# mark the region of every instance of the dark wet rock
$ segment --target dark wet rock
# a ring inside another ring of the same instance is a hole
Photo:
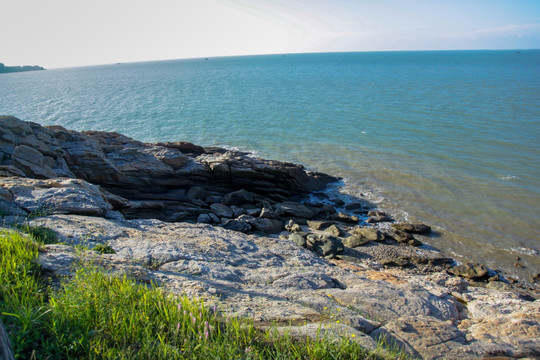
[[[455,266],[447,270],[451,273],[451,274],[473,280],[478,279],[485,278],[488,274],[488,270],[484,264],[478,264],[470,263],[466,264]]]
[[[209,215],[203,213],[198,216],[197,221],[199,223],[211,223],[211,219]]]
[[[261,231],[268,234],[273,234],[281,232],[284,228],[284,224],[281,220],[261,218],[254,218],[248,221],[252,228],[256,230]]]
[[[351,235],[343,240],[344,245],[349,246],[347,247],[353,248],[364,245],[371,241],[371,240],[359,235]]]
[[[363,208],[363,204],[359,202],[352,202],[354,203],[350,203],[345,206],[345,209],[350,211],[362,209]]]
[[[367,217],[366,222],[372,224],[372,223],[387,222],[392,220],[385,212],[374,210],[372,210],[367,213],[368,219]]]
[[[431,231],[431,227],[427,225],[423,224],[403,223],[398,223],[396,224],[392,224],[392,227],[397,230],[405,231],[409,233],[425,235],[429,234]]]
[[[275,205],[275,208],[281,211],[284,216],[289,216],[301,218],[310,219],[315,216],[315,212],[307,206],[303,204],[292,202],[283,202]]]
[[[227,221],[226,221],[222,228],[239,232],[246,233],[252,230],[252,227],[248,222],[239,220],[232,219]]]
[[[358,224],[359,220],[359,219],[357,216],[345,214],[346,213],[336,213],[331,216],[331,218],[332,220],[344,222],[349,223]]]
[[[200,155],[206,152],[203,147],[199,146],[198,146],[189,142],[177,141],[179,142],[173,142],[157,143],[156,145],[162,146],[168,148],[176,149],[185,154],[196,155]]]
[[[336,198],[334,199],[332,199],[332,201],[336,206],[340,207],[344,205],[345,205],[345,201],[341,200],[343,199]]]
[[[255,199],[255,194],[251,192],[242,189],[227,194],[222,198],[222,203],[226,205],[233,205],[240,206],[246,204],[250,204],[254,203]]]
[[[307,220],[307,225],[310,229],[317,230],[321,230],[330,226],[334,223],[329,221]]]
[[[211,205],[210,204],[210,208],[215,215],[222,218],[232,218],[233,216],[233,212],[229,206],[218,203],[216,203]]]
[[[233,205],[230,206],[230,207],[233,213],[233,217],[237,218],[238,217],[246,213],[246,212],[243,208]]]
[[[389,236],[399,243],[402,243],[407,244],[413,246],[420,246],[423,244],[418,240],[411,234],[407,232],[400,230],[395,230],[389,234]]]
[[[246,214],[253,217],[259,217],[261,214],[261,209],[257,208],[244,208],[245,210],[245,214]]]
[[[389,217],[385,216],[371,216],[366,219],[366,223],[372,224],[382,222],[387,222],[392,220]]]
[[[203,187],[197,186],[192,186],[187,192],[187,196],[192,199],[197,199],[201,200],[205,199],[210,196],[209,192],[204,189]]]
[[[260,217],[264,218],[273,219],[278,219],[282,216],[282,211],[275,210],[272,206],[268,204],[264,204],[264,205],[260,211]]]

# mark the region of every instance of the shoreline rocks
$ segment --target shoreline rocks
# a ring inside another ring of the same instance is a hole
[[[391,217],[362,200],[348,207],[358,216],[337,211],[345,204],[331,200],[322,190],[337,178],[324,174],[308,172],[301,165],[255,158],[245,153],[210,147],[205,148],[185,142],[145,144],[116,133],[70,131],[58,126],[44,127],[8,116],[0,116],[0,209],[4,225],[24,221],[56,230],[63,245],[46,245],[38,260],[51,277],[69,275],[73,270],[70,266],[80,260],[98,263],[114,273],[126,273],[144,282],[154,281],[167,291],[211,299],[219,297],[220,306],[234,315],[251,317],[262,327],[272,323],[287,324],[293,333],[312,332],[313,328],[339,324],[340,331],[349,331],[370,346],[383,335],[418,358],[480,358],[492,356],[535,357],[540,355],[540,307],[537,293],[500,280],[504,278],[479,264],[459,265],[416,238],[431,234],[431,228],[423,224],[392,223],[390,227]],[[90,250],[98,244],[108,244],[117,253],[101,255]],[[89,250],[78,254],[72,247],[83,243]]]

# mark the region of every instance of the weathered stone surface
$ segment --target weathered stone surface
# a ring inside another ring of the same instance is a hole
[[[226,194],[223,198],[222,201],[223,204],[228,205],[234,205],[239,206],[250,203],[254,203],[255,199],[255,194],[252,193],[243,189]]]
[[[427,316],[403,316],[386,324],[381,328],[374,331],[373,336],[376,338],[386,335],[388,340],[397,344],[404,348],[417,357],[430,359],[445,358],[450,353],[463,347],[467,342],[466,335],[453,325],[452,321],[445,321]]]
[[[291,219],[285,224],[284,229],[290,232],[301,232],[302,230],[302,228],[298,224],[294,222],[295,221]]]
[[[392,224],[392,227],[397,230],[405,231],[410,233],[426,235],[430,233],[431,231],[431,227],[427,225],[423,224],[403,223],[398,223],[396,224]]]
[[[315,214],[310,208],[305,205],[297,203],[289,202],[285,202],[276,204],[276,208],[282,211],[285,216],[289,216],[302,218],[309,219],[314,218]]]
[[[308,220],[307,223],[307,224],[310,229],[317,230],[321,230],[328,227],[334,223],[327,221]]]
[[[62,241],[72,245],[85,238],[92,244],[107,242],[117,253],[103,256],[92,252],[82,256],[89,261],[102,263],[111,271],[128,272],[144,281],[154,281],[168,291],[209,298],[219,295],[221,308],[233,315],[249,316],[256,324],[292,323],[291,332],[305,334],[314,329],[342,329],[371,345],[382,334],[395,341],[416,357],[425,359],[450,358],[480,358],[496,354],[535,357],[540,350],[540,321],[537,302],[526,301],[521,296],[480,288],[469,288],[465,280],[447,274],[415,275],[400,270],[376,271],[364,266],[333,259],[331,264],[295,243],[297,239],[305,239],[302,233],[289,234],[288,240],[250,235],[202,224],[166,223],[155,220],[131,220],[115,221],[86,216],[55,215],[33,220],[32,225],[43,225],[56,229]],[[40,255],[40,261],[50,274],[67,275],[81,255],[68,245],[46,245]],[[313,247],[323,240],[320,235],[309,234]]]
[[[232,218],[233,216],[233,212],[230,207],[227,206],[222,204],[216,203],[211,205],[210,204],[210,208],[215,215],[222,218]]]
[[[352,233],[360,236],[364,238],[369,241],[383,241],[385,238],[384,234],[376,228],[372,227],[355,227],[352,231]]]
[[[349,223],[356,224],[360,221],[358,217],[353,215],[349,215],[344,213],[337,213],[330,217],[334,220]]]
[[[338,237],[343,235],[343,232],[339,227],[334,224],[324,230],[325,232],[329,233],[334,236]]]
[[[347,247],[353,248],[364,245],[371,241],[371,240],[359,235],[351,235],[343,240],[344,245],[349,246]]]
[[[413,246],[419,246],[423,244],[418,240],[411,234],[405,231],[399,230],[394,230],[388,235],[399,243],[404,243]]]
[[[228,220],[223,226],[223,228],[239,232],[246,233],[252,230],[252,228],[251,224],[245,221],[232,219],[233,220]]]
[[[318,234],[309,234],[306,238],[309,247],[313,248],[315,252],[322,256],[327,257],[334,257],[338,254],[342,252],[344,248],[342,241],[338,238],[333,236]]]
[[[194,186],[213,190],[212,196],[223,196],[224,205],[240,205],[254,202],[258,193],[280,201],[295,196],[324,188],[327,183],[337,179],[323,174],[308,173],[299,165],[270,160],[257,159],[246,153],[216,148],[205,150],[192,144],[182,143],[145,144],[120,134],[96,131],[78,132],[67,130],[59,126],[42,127],[38,124],[24,122],[13,117],[5,116],[0,118],[0,176],[27,176],[37,178],[53,178],[59,176],[76,177],[102,187],[112,193],[133,201],[159,199],[168,201],[160,216],[153,214],[163,219],[170,219],[171,215],[184,199],[168,196],[177,190],[186,191]],[[190,198],[201,200],[206,198],[194,196]],[[193,220],[200,214],[191,214]]]
[[[112,206],[104,200],[99,188],[82,180],[72,179],[57,179],[41,180],[18,178],[0,178],[0,186],[9,191],[12,195],[14,205],[29,212],[77,214],[100,216],[105,215],[108,211],[112,210]]]
[[[251,225],[253,229],[261,231],[268,234],[275,234],[281,232],[284,228],[284,224],[281,220],[261,218],[253,218],[248,221],[250,225]]]
[[[469,279],[479,279],[488,276],[488,269],[482,264],[474,264],[470,263],[456,266],[449,269],[448,271],[454,275],[463,277]]]

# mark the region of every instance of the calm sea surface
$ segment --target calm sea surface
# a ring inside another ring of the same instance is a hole
[[[186,140],[202,145],[224,145],[255,151],[262,157],[302,163],[309,169],[330,173],[345,178],[341,193],[358,196],[362,193],[399,220],[422,221],[434,226],[442,235],[426,241],[450,255],[485,263],[492,268],[509,270],[522,276],[540,270],[540,50],[519,51],[382,52],[281,55],[198,59],[97,66],[0,75],[0,112],[46,125],[57,124],[71,129],[117,131],[142,141],[165,141]],[[512,267],[516,257],[527,267],[520,271]]]

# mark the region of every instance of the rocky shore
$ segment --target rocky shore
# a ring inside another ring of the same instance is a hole
[[[507,281],[502,276],[480,264],[458,264],[421,242],[433,233],[428,225],[397,223],[363,199],[345,204],[324,192],[326,187],[339,179],[325,174],[308,172],[300,165],[256,158],[246,153],[182,142],[146,144],[116,133],[88,131],[76,132],[57,126],[46,127],[9,116],[0,116],[0,211],[4,227],[26,220],[31,226],[44,226],[58,233],[61,244],[44,245],[39,260],[42,267],[53,278],[71,273],[79,260],[98,263],[113,273],[127,273],[142,282],[155,282],[168,291],[204,298],[232,314],[252,318],[259,327],[275,326],[299,335],[314,335],[319,329],[330,334],[346,335],[368,348],[376,348],[376,340],[383,336],[405,349],[413,356],[421,359],[534,358],[540,357],[540,302],[535,288]],[[110,247],[110,254],[102,254],[92,250],[98,245]]]

